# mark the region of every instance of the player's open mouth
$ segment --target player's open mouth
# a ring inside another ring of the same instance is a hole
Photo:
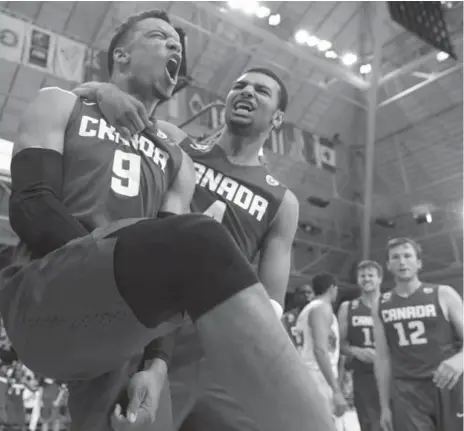
[[[251,112],[255,109],[253,104],[250,101],[240,100],[233,104],[233,109],[235,113],[244,114],[246,114]]]
[[[177,81],[179,71],[181,63],[181,58],[178,54],[173,54],[173,55],[169,57],[166,63],[166,67],[165,68],[166,74],[171,82],[171,84],[175,85]]]

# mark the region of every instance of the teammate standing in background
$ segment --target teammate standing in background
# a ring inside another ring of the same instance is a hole
[[[351,366],[353,370],[353,383],[354,403],[360,425],[362,431],[380,431],[380,407],[374,371],[375,350],[373,329],[372,306],[378,300],[383,274],[382,267],[375,261],[366,260],[359,263],[357,267],[357,283],[362,292],[360,298],[342,303],[338,315],[340,334],[340,352],[351,360]]]
[[[343,429],[340,417],[344,414],[348,407],[338,382],[338,366],[340,351],[338,322],[333,310],[333,304],[337,297],[338,289],[336,280],[331,274],[323,273],[315,276],[311,282],[315,297],[309,304],[305,306],[298,317],[295,329],[302,337],[303,343],[299,350],[304,363],[311,371],[321,391],[333,410],[336,425],[338,429]]]
[[[463,360],[462,347],[458,352],[455,345],[455,337],[463,338],[463,303],[458,293],[450,286],[424,283],[419,280],[418,273],[422,267],[420,244],[409,238],[397,238],[389,241],[387,247],[387,266],[395,278],[395,286],[393,290],[382,294],[373,309],[376,353],[375,369],[378,385],[381,407],[381,422],[385,431],[461,431],[463,426],[462,384]]]
[[[182,148],[194,159],[196,171],[196,187],[191,207],[192,211],[208,215],[224,225],[231,234],[245,257],[252,263],[259,251],[258,277],[266,288],[277,316],[282,316],[284,298],[290,271],[292,244],[298,222],[298,201],[292,192],[273,178],[259,160],[259,154],[272,129],[280,127],[288,100],[287,91],[282,81],[270,69],[254,68],[249,70],[236,80],[228,94],[225,106],[225,127],[216,144],[206,149],[193,143]],[[176,347],[169,374],[176,430],[192,410],[196,410],[189,422],[189,429],[221,429],[224,425],[237,430],[256,429],[256,425],[245,415],[241,406],[231,398],[213,373],[193,326],[188,324],[183,326],[176,341]],[[123,123],[125,119],[118,116],[118,108],[129,105],[131,101],[124,93],[108,84],[86,83],[77,89],[78,94],[97,100],[105,116],[116,123]],[[166,130],[167,122],[158,120],[157,124]]]
[[[314,293],[312,287],[308,284],[304,284],[297,287],[294,292],[290,297],[289,304],[287,305],[288,309],[283,315],[282,322],[292,340],[296,347],[300,347],[303,341],[301,335],[295,329],[297,319],[302,310],[314,297]]]

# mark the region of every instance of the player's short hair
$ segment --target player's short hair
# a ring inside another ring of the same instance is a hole
[[[278,83],[280,87],[279,100],[278,109],[285,113],[288,103],[288,92],[286,87],[282,80],[272,70],[262,67],[256,67],[248,69],[243,74],[252,73],[259,73],[268,76],[274,80]]]
[[[130,16],[118,27],[110,42],[107,55],[109,76],[111,76],[113,71],[114,63],[113,55],[115,48],[126,42],[129,36],[132,32],[136,24],[141,21],[150,18],[154,18],[159,19],[171,24],[171,22],[166,12],[157,9],[153,9],[148,11],[144,11]]]
[[[417,258],[421,260],[422,252],[422,248],[418,242],[411,238],[407,237],[396,237],[398,238],[393,238],[388,241],[387,244],[387,261],[389,258],[390,254],[390,250],[399,246],[407,244],[411,245],[414,249],[416,253]]]
[[[325,294],[329,289],[331,287],[337,284],[337,281],[335,277],[328,273],[321,273],[314,276],[312,280],[312,286],[315,296],[319,296]]]
[[[363,269],[369,268],[373,268],[376,269],[378,274],[380,278],[383,278],[383,269],[381,265],[377,262],[372,260],[364,260],[360,262],[359,262],[357,266],[357,270],[358,272]]]

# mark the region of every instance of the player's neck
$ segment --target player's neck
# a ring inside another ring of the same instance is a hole
[[[231,133],[225,128],[217,143],[224,151],[231,161],[233,163],[239,165],[244,165],[253,166],[260,165],[259,154],[262,147],[260,140],[255,137],[238,136]]]
[[[361,295],[361,301],[367,306],[371,308],[379,294],[379,292],[378,291],[374,291],[372,292],[366,292]]]
[[[161,101],[161,100],[154,92],[149,90],[144,86],[137,84],[135,80],[131,79],[127,76],[115,73],[111,78],[111,83],[115,84],[119,88],[123,91],[131,95],[141,102],[144,106],[150,117],[154,112],[157,106]]]
[[[397,293],[404,296],[408,296],[418,289],[421,285],[422,283],[418,278],[417,276],[409,280],[396,280],[396,284],[395,289]]]

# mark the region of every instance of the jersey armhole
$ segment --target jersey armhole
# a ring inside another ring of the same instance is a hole
[[[77,96],[72,110],[69,116],[66,126],[64,137],[64,143],[68,141],[69,139],[69,135],[74,133],[73,127],[74,128],[76,127],[76,123],[75,121],[80,114],[82,110],[83,104],[83,100],[78,97]],[[66,149],[66,145],[63,145],[63,153],[65,153]]]

